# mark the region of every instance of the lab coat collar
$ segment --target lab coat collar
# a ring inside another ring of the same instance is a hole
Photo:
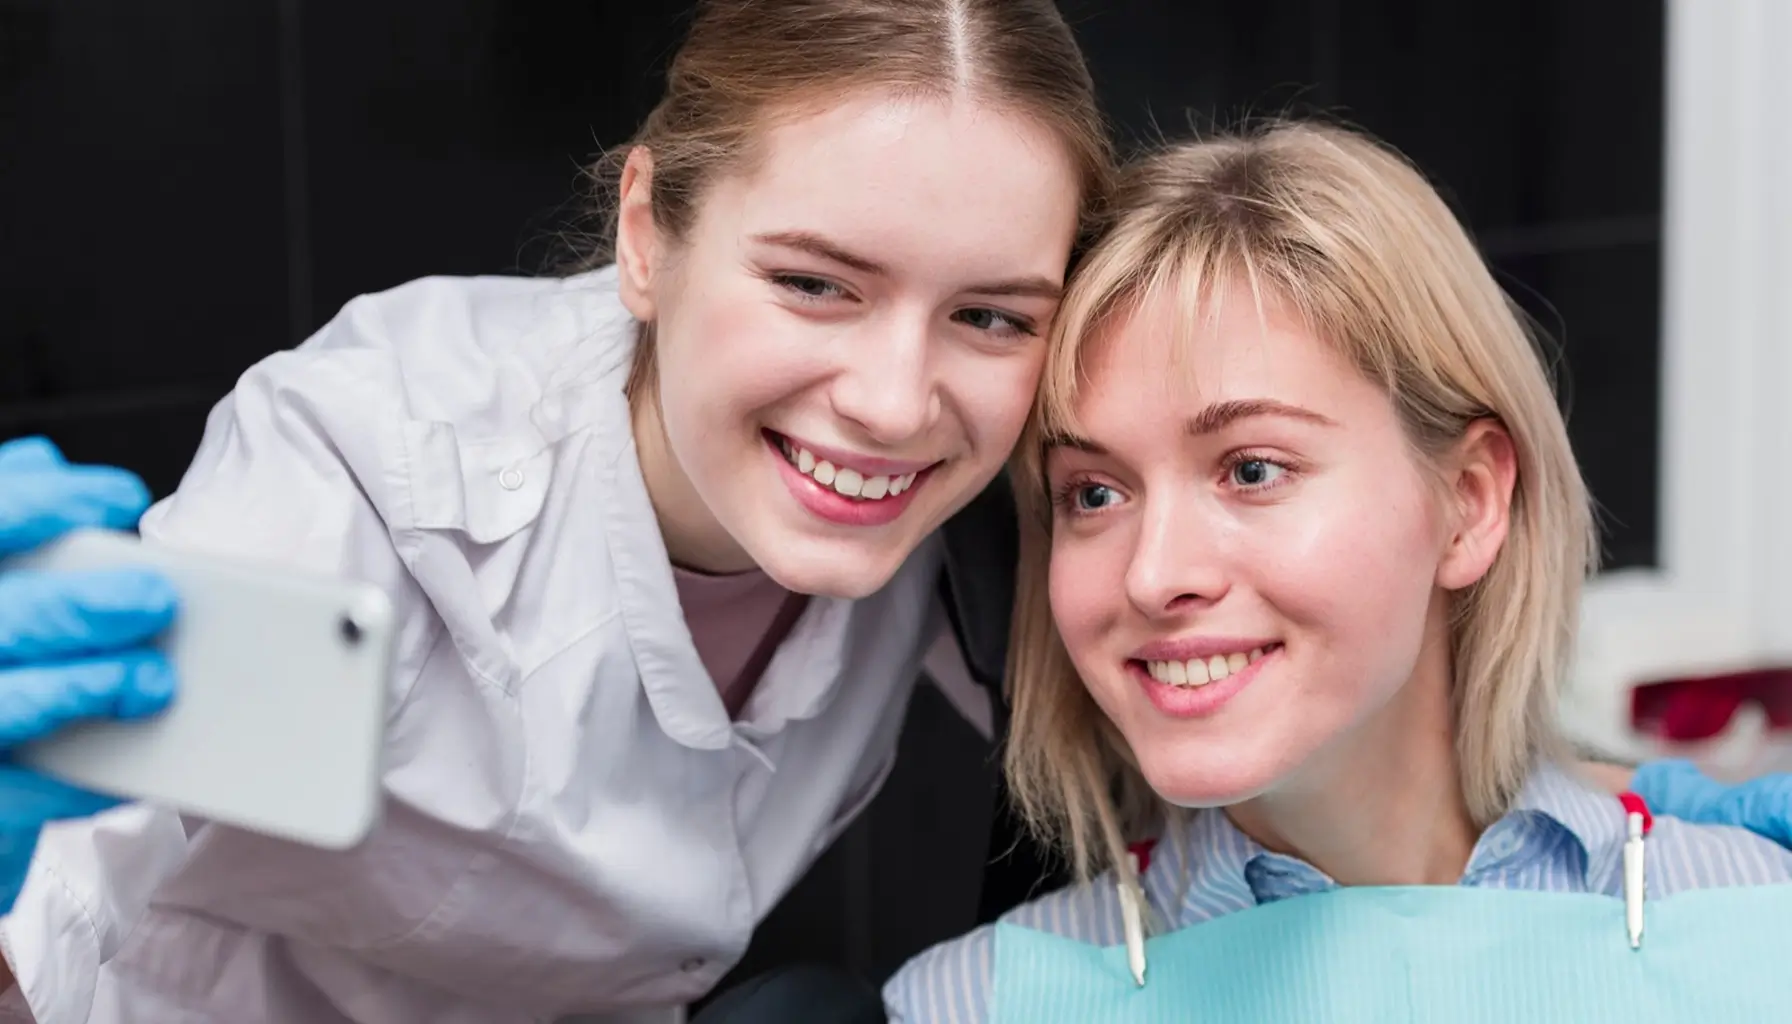
[[[737,742],[768,738],[790,723],[820,715],[838,689],[844,655],[853,628],[867,628],[852,601],[817,597],[810,603],[767,664],[737,728],[699,656],[682,611],[672,567],[641,470],[626,399],[620,392],[627,371],[621,368],[607,381],[608,399],[580,404],[597,415],[591,431],[604,448],[599,463],[605,478],[596,490],[603,502],[602,517],[623,614],[646,695],[662,728],[677,742],[701,749],[722,749]]]
[[[772,658],[742,711],[740,734],[751,741],[769,737],[791,723],[815,717],[825,710],[839,689],[848,637],[864,624],[853,601],[834,598],[814,597]]]
[[[644,688],[661,727],[677,742],[701,749],[723,749],[738,741],[768,738],[791,722],[821,714],[838,688],[844,655],[852,628],[866,628],[852,601],[815,597],[771,658],[744,709],[739,727],[730,719],[717,688],[700,658],[682,612],[669,556],[642,476],[626,402],[617,400],[609,422],[593,430],[610,450],[599,462],[605,478],[596,490],[603,502],[602,516],[622,612]]]
[[[630,641],[641,682],[657,721],[668,736],[689,748],[723,750],[734,742],[734,732],[720,698],[700,658],[683,617],[670,560],[640,468],[626,396],[622,393],[627,371],[620,369],[606,380],[590,385],[591,392],[603,388],[596,401],[580,401],[579,407],[595,415],[589,431],[593,448],[588,462],[597,477],[592,488],[617,592],[617,605]]]

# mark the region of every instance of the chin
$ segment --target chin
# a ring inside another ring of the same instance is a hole
[[[1208,751],[1196,756],[1185,751],[1178,754],[1139,759],[1142,774],[1157,795],[1172,805],[1192,809],[1230,806],[1255,798],[1271,788],[1279,777],[1276,766],[1226,756],[1220,751]]]
[[[821,597],[857,600],[874,594],[890,582],[906,560],[885,554],[866,552],[858,545],[819,544],[813,540],[792,538],[755,560],[764,572],[782,587],[793,592]]]

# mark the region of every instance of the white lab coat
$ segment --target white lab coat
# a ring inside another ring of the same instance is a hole
[[[310,342],[255,365],[210,416],[202,445],[178,492],[147,515],[142,532],[158,541],[332,570],[384,585],[402,621],[386,746],[386,817],[369,840],[349,853],[322,852],[134,806],[47,831],[3,936],[20,985],[9,1012],[48,1024],[202,1021],[226,1024],[506,1024],[635,1006],[675,1006],[704,994],[743,953],[756,924],[873,796],[884,779],[922,658],[945,621],[936,601],[939,545],[925,544],[881,592],[860,602],[816,598],[776,654],[738,723],[730,720],[693,647],[636,458],[622,389],[634,335],[609,270],[568,280],[428,279],[352,302]]]

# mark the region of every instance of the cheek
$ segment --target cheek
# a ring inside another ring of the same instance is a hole
[[[816,347],[803,345],[802,328],[783,310],[754,296],[718,291],[687,301],[660,322],[660,388],[669,416],[674,408],[699,419],[711,420],[762,407],[803,386],[812,373],[801,356]]]
[[[1257,557],[1266,567],[1266,595],[1291,621],[1325,635],[1324,643],[1336,653],[1379,661],[1385,656],[1404,663],[1415,653],[1434,587],[1437,554],[1427,502],[1417,485],[1384,489],[1360,501],[1340,500],[1327,509],[1304,508],[1302,520],[1273,551],[1259,551]]]
[[[1045,356],[1044,344],[1032,338],[1024,349],[997,353],[959,349],[941,370],[939,379],[965,432],[985,459],[1004,460],[1011,454],[1031,410]]]
[[[1049,571],[1051,612],[1068,653],[1079,666],[1095,652],[1103,638],[1124,613],[1125,554],[1117,537],[1098,535],[1093,537],[1060,539],[1054,542]]]
[[[1093,591],[1083,583],[1076,571],[1076,557],[1055,545],[1051,558],[1049,574],[1049,599],[1051,614],[1060,634],[1073,655],[1095,616],[1089,597]]]

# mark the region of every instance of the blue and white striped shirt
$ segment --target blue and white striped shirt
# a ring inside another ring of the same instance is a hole
[[[1616,797],[1583,784],[1555,766],[1539,767],[1510,812],[1485,831],[1476,844],[1460,884],[1476,887],[1621,895],[1625,812]],[[1176,930],[1258,905],[1335,888],[1336,883],[1305,861],[1269,852],[1239,831],[1221,810],[1208,810],[1196,813],[1186,827],[1158,844],[1142,883],[1154,917]],[[1649,840],[1646,886],[1651,899],[1683,890],[1792,882],[1792,851],[1737,827],[1693,824],[1657,816]],[[993,979],[994,930],[987,926],[922,953],[902,968],[883,990],[892,1024],[980,1024],[988,1019],[988,1001]],[[1124,942],[1118,896],[1110,877],[1060,890],[1011,910],[1003,921],[1101,945]]]

